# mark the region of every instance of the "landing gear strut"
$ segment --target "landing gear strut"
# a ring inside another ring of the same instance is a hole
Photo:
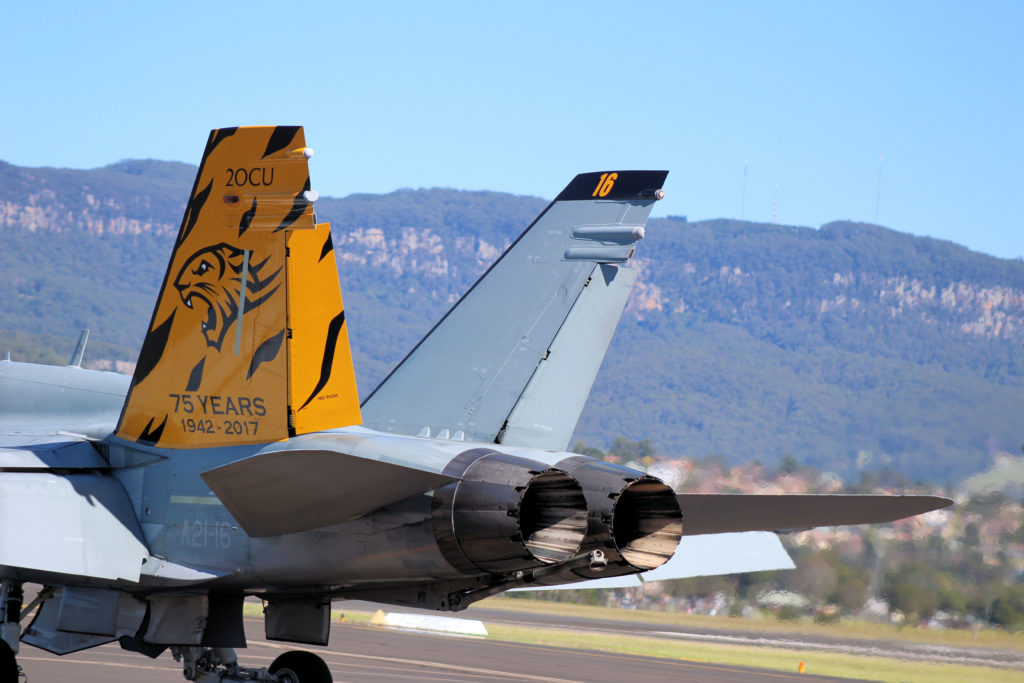
[[[238,665],[235,650],[228,648],[208,648],[192,646],[171,647],[174,660],[183,662],[183,674],[186,680],[202,683],[219,683],[223,681],[260,681],[266,683],[333,683],[333,678],[325,662],[318,655],[303,651],[289,651],[276,658],[269,668],[252,669]],[[5,680],[0,670],[0,680]]]
[[[4,579],[0,585],[0,681],[17,681],[21,670],[17,663],[16,658],[19,648],[21,611],[23,599],[22,583]]]
[[[0,639],[0,680],[5,681],[17,681],[20,670],[20,668],[17,664],[15,654],[8,644],[4,641]]]

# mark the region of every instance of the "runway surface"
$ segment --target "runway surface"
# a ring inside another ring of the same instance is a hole
[[[731,683],[802,681],[850,681],[795,673],[775,672],[694,662],[632,656],[395,631],[363,625],[333,623],[329,648],[308,647],[326,660],[337,682],[356,681],[527,681],[553,683],[576,682],[667,681]],[[28,683],[49,683],[67,681],[78,683],[163,683],[182,680],[181,666],[166,652],[155,660],[121,650],[117,643],[60,657],[23,645],[19,662],[28,675]],[[247,618],[245,623],[249,648],[239,651],[240,661],[247,666],[267,666],[280,654],[296,646],[264,640],[262,619]]]

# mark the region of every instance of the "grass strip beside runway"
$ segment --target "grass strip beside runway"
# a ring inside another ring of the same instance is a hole
[[[906,661],[883,657],[706,643],[698,644],[637,636],[585,633],[568,629],[508,626],[488,623],[489,639],[522,644],[537,645],[666,658],[781,671],[795,673],[800,662],[804,662],[806,674],[866,679],[900,683],[964,683],[1003,683],[1019,672],[985,667]]]
[[[817,624],[810,618],[782,621],[769,617],[762,618],[692,615],[679,612],[665,612],[604,607],[552,601],[496,596],[476,603],[478,607],[531,614],[547,614],[613,620],[625,623],[633,622],[656,623],[681,627],[687,626],[722,630],[755,631],[767,634],[810,634],[869,640],[900,640],[935,645],[1024,651],[1024,637],[998,629],[984,629],[976,631],[956,630],[935,630],[910,626],[900,627],[893,625],[846,619],[827,624]]]

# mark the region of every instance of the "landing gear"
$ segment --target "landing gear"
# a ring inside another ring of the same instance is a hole
[[[20,668],[15,660],[19,647],[21,613],[23,598],[22,583],[5,579],[0,585],[0,681],[17,681],[20,673]]]
[[[17,681],[20,669],[17,664],[15,654],[8,644],[0,639],[0,681]]]
[[[282,683],[333,683],[332,675],[326,663],[318,656],[310,652],[302,651],[289,651],[276,658],[269,668],[269,672],[278,676]]]
[[[209,648],[189,646],[171,647],[175,660],[183,662],[183,674],[186,680],[202,683],[219,683],[223,681],[261,681],[267,683],[334,683],[329,669],[323,660],[313,653],[302,651],[289,651],[276,658],[268,669],[256,669],[240,666],[234,650],[229,648]],[[0,668],[0,681],[8,681]]]
[[[183,675],[186,680],[204,682],[208,681],[235,680],[269,680],[248,675],[244,678],[237,676],[242,673],[249,674],[237,666],[237,657],[233,649],[227,648],[208,648],[193,646],[174,646],[171,650],[174,660],[183,662]],[[253,670],[252,674],[261,673]]]

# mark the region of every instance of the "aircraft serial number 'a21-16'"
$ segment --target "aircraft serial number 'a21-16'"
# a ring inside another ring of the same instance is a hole
[[[303,128],[282,126],[217,129],[209,137],[133,376],[82,370],[80,349],[69,368],[0,361],[0,680],[16,678],[21,642],[62,655],[117,640],[124,649],[155,657],[170,647],[188,679],[318,683],[332,680],[325,663],[310,652],[290,651],[265,669],[240,666],[234,650],[245,646],[241,606],[246,595],[263,598],[267,639],[326,645],[331,600],[353,598],[452,611],[507,589],[577,584],[598,578],[629,582],[645,571],[658,578],[792,566],[776,557],[751,564],[713,557],[759,542],[780,551],[774,531],[825,525],[890,521],[947,505],[949,500],[923,496],[763,496],[679,494],[646,473],[565,451],[637,273],[628,266],[668,172],[609,170],[577,176],[360,406],[358,402],[331,229],[316,221]],[[43,586],[34,602],[23,609],[24,582]],[[717,546],[696,542],[723,533]]]

